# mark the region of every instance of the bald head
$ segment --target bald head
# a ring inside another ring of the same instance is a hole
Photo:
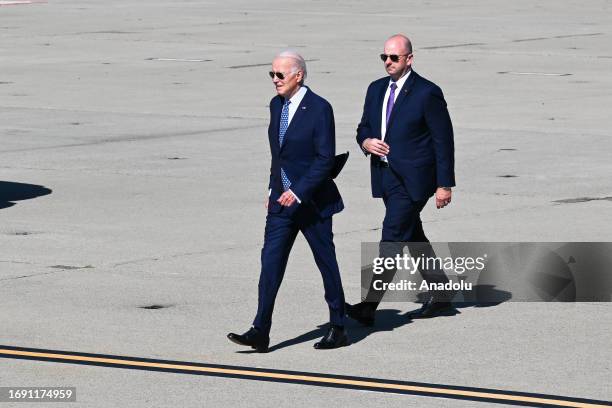
[[[386,49],[387,44],[392,45],[400,50],[402,54],[412,54],[412,44],[409,38],[402,34],[397,34],[388,38],[384,45]]]
[[[413,60],[412,51],[412,44],[408,37],[402,34],[396,34],[387,39],[384,45],[384,53],[380,56],[384,58],[385,69],[394,81],[397,81],[411,70]]]

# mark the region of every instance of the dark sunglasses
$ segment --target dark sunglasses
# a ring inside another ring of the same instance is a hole
[[[274,79],[275,75],[279,80],[283,80],[286,78],[286,74],[284,74],[280,72],[276,72],[270,71],[269,74],[270,78],[273,79]]]
[[[390,58],[392,62],[396,63],[397,62],[399,61],[399,57],[402,56],[407,56],[411,54],[399,55],[394,55],[396,54],[389,55],[382,53],[384,54],[380,54],[380,57],[383,62],[386,62],[387,58]]]

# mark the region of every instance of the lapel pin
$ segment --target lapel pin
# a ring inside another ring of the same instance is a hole
[[[302,106],[302,110],[306,110],[306,106]]]

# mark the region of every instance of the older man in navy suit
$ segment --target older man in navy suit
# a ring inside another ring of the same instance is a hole
[[[383,223],[381,252],[386,248],[394,247],[383,243],[401,242],[413,242],[428,243],[422,227],[420,213],[433,194],[437,208],[443,208],[451,202],[451,187],[455,186],[453,129],[442,91],[438,86],[411,70],[413,59],[412,44],[406,36],[399,34],[391,37],[385,42],[384,51],[380,56],[389,75],[371,83],[367,91],[362,118],[358,126],[356,140],[365,154],[370,156],[372,193],[374,197],[382,198],[386,209]],[[347,304],[347,312],[349,316],[367,325],[373,325],[375,311],[384,294],[371,288],[364,302],[351,306]],[[421,310],[411,317],[418,318],[432,317],[452,307],[448,299],[443,295],[431,293]],[[428,282],[447,282],[447,276],[440,270],[420,271]],[[422,254],[428,256],[435,255],[429,244],[420,246]],[[385,279],[391,279],[394,271]]]
[[[286,267],[290,251],[298,232],[302,232],[310,247],[323,279],[326,300],[329,308],[330,322],[329,330],[321,340],[313,345],[317,349],[329,349],[347,345],[347,338],[344,328],[344,295],[333,242],[332,216],[343,209],[343,202],[331,175],[334,166],[335,150],[335,126],[331,104],[303,85],[307,74],[305,60],[295,52],[287,51],[278,55],[273,61],[271,75],[277,94],[270,102],[270,122],[268,132],[271,154],[271,163],[264,244],[261,255],[261,268],[258,307],[252,328],[243,334],[230,333],[227,338],[238,344],[252,347],[259,352],[267,352],[274,304]]]

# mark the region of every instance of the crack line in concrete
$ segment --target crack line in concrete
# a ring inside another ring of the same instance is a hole
[[[78,147],[116,143],[148,141],[150,140],[159,139],[200,135],[224,132],[230,132],[238,130],[244,130],[258,128],[262,128],[264,125],[249,125],[251,126],[232,127],[211,129],[186,132],[180,132],[172,134],[157,134],[136,136],[132,135],[121,137],[108,139],[96,140],[89,142],[65,144],[63,145],[48,146],[29,148],[6,150],[0,151],[0,154],[5,153],[24,152],[44,150],[49,150],[74,147]]]
[[[59,269],[54,271],[41,273],[28,275],[25,275],[14,277],[0,279],[0,281],[6,281],[22,279],[27,278],[40,276],[54,274],[62,272],[67,271],[66,269]]]
[[[110,114],[120,116],[157,116],[161,117],[184,118],[220,119],[264,120],[266,121],[269,119],[265,117],[248,117],[229,115],[206,115],[184,114],[175,114],[151,112],[127,112],[115,111],[97,110],[75,109],[56,107],[40,107],[18,106],[2,106],[3,109],[18,110],[29,110],[58,111],[78,113],[104,114],[106,115]]]

